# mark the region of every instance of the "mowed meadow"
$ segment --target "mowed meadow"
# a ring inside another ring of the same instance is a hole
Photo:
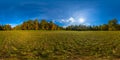
[[[26,30],[24,31],[20,30],[16,31],[12,30],[14,31],[0,31],[0,60],[111,60],[115,60],[120,58],[120,32],[118,31],[38,31],[40,30],[36,31],[29,30],[31,31]]]

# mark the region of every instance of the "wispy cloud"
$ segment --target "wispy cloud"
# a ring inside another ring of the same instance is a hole
[[[78,19],[74,18],[75,17],[71,17],[67,19],[63,19],[59,21],[62,25],[63,24],[65,25],[62,27],[66,27],[72,25],[80,25],[81,24],[86,25],[90,25],[90,23],[86,22],[85,18],[82,18],[82,17]]]

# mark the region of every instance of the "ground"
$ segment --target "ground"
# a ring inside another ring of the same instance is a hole
[[[118,31],[38,31],[40,30],[36,31],[30,30],[29,32],[28,30],[22,31],[16,31],[12,30],[14,31],[0,31],[0,60],[119,60],[120,56],[120,32]]]

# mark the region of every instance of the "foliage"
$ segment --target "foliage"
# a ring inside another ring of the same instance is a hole
[[[0,30],[12,30],[12,29],[11,25],[7,24],[5,25],[0,25]]]
[[[117,30],[117,27],[118,23],[117,19],[112,19],[114,20],[110,20],[108,23],[109,28],[110,32],[112,30]]]
[[[24,23],[13,28],[17,30],[19,29],[20,30],[60,30],[62,28],[60,27],[54,23],[52,21],[48,22],[45,20],[44,19],[39,22],[38,19],[34,19],[36,20],[30,20],[23,22]]]
[[[29,20],[25,21],[21,24],[16,26],[13,28],[8,24],[4,25],[0,25],[0,30],[13,30],[11,29],[16,30],[69,30],[84,31],[115,31],[120,30],[120,23],[119,25],[117,19],[113,19],[108,21],[108,24],[96,25],[97,26],[93,25],[94,26],[90,25],[89,26],[80,24],[81,25],[74,25],[68,26],[65,28],[59,26],[54,23],[55,22],[50,21],[48,22],[47,20],[43,19],[39,21],[40,20],[36,19],[34,20]]]

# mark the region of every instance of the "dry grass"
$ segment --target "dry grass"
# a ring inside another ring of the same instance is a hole
[[[119,60],[120,56],[120,32],[118,31],[0,31],[0,59],[3,60],[23,60]]]

